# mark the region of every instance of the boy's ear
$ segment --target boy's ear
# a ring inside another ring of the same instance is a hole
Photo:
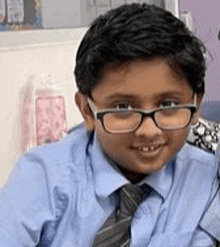
[[[94,114],[92,112],[89,106],[86,98],[83,94],[78,91],[75,95],[75,101],[77,106],[79,110],[80,111],[85,123],[87,130],[90,131],[94,130],[95,124]]]
[[[197,96],[197,103],[196,101],[197,105],[197,110],[194,114],[191,122],[191,125],[196,125],[198,123],[200,116],[200,106],[202,101],[203,95],[203,93],[198,93]]]

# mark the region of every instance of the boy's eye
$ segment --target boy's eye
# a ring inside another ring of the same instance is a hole
[[[174,107],[178,105],[178,103],[172,100],[168,100],[170,101],[165,101],[160,104],[160,107],[163,107],[161,108],[166,107]]]
[[[116,104],[114,108],[118,110],[126,109],[127,111],[127,109],[130,110],[134,108],[129,104],[127,103],[119,103],[117,104]]]

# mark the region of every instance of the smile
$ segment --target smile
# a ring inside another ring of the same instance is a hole
[[[148,152],[149,151],[153,151],[159,148],[161,146],[151,146],[149,147],[139,147],[138,150],[141,151]]]
[[[149,145],[145,145],[147,146],[142,145],[134,146],[133,148],[134,152],[137,156],[137,157],[145,159],[153,159],[158,158],[163,151],[164,149],[165,144],[159,143],[161,144],[157,143],[159,144]]]

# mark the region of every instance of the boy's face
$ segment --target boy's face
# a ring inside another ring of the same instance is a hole
[[[169,105],[178,104],[192,104],[194,95],[192,90],[186,79],[177,74],[170,68],[165,59],[157,58],[150,61],[139,60],[131,62],[122,67],[116,68],[109,68],[104,70],[100,83],[96,85],[92,91],[92,98],[95,105],[98,110],[114,108],[125,108],[130,107],[147,110]],[[181,148],[185,142],[190,129],[189,127],[178,130],[162,130],[157,127],[151,118],[146,117],[138,129],[134,133],[120,134],[115,134],[107,133],[103,128],[100,120],[95,120],[93,114],[87,109],[88,105],[84,97],[79,92],[76,96],[76,101],[84,117],[87,127],[95,130],[103,150],[108,157],[113,160],[125,175],[129,179],[134,183],[138,182],[147,174],[155,172],[161,169]],[[195,116],[193,124],[197,121]],[[202,99],[198,99],[199,104]]]

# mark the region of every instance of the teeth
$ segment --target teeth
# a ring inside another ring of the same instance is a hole
[[[152,151],[158,148],[159,147],[155,147],[151,146],[152,147],[147,147],[139,148],[140,151],[145,151],[143,152]]]

